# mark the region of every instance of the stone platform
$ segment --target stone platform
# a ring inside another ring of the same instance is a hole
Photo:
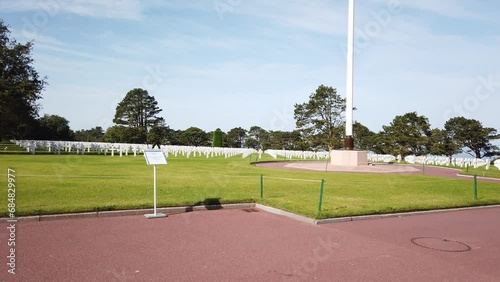
[[[331,164],[339,166],[368,166],[368,151],[354,150],[331,150],[330,153]]]
[[[338,172],[346,172],[369,173],[391,173],[395,174],[400,173],[408,174],[417,173],[421,174],[422,170],[413,166],[409,165],[383,164],[357,165],[359,166],[345,165],[333,165],[329,163],[325,162],[308,161],[306,162],[298,162],[284,163],[282,168],[294,169],[307,170],[319,171]]]

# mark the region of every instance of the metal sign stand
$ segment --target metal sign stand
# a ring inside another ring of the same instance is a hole
[[[167,163],[166,159],[162,151],[160,150],[144,150],[144,155],[146,159],[147,164],[149,165],[153,165],[154,171],[154,213],[152,214],[145,214],[144,216],[149,219],[156,218],[162,218],[167,217],[167,215],[162,213],[157,213],[156,200],[156,165],[166,165]]]

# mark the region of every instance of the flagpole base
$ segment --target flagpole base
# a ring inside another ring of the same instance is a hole
[[[157,213],[155,214],[145,214],[144,216],[149,219],[159,218],[163,218],[167,217],[167,215],[162,213]]]
[[[353,150],[354,148],[354,141],[353,137],[349,135],[349,136],[346,137],[344,141],[344,149],[347,150]]]

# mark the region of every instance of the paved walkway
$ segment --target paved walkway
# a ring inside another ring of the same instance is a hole
[[[16,228],[16,275],[7,274],[6,258],[8,250],[6,239],[8,235],[5,226],[0,229],[0,281],[312,281],[498,281],[500,254],[500,208],[495,208],[398,218],[341,223],[316,226],[255,209],[195,212],[173,215],[163,219],[147,219],[142,216],[76,219],[33,222],[18,222]],[[417,243],[434,249],[421,247],[411,242],[412,238]]]

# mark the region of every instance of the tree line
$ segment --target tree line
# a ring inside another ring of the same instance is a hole
[[[463,117],[454,117],[445,122],[444,129],[432,128],[427,117],[420,115],[416,112],[410,112],[403,115],[397,115],[389,125],[384,125],[381,131],[375,133],[359,122],[353,124],[353,136],[355,143],[355,148],[374,152],[380,154],[400,155],[403,157],[409,155],[424,155],[428,154],[450,156],[461,153],[466,153],[477,158],[500,156],[500,149],[490,142],[500,138],[495,128],[483,126],[480,121]],[[346,108],[346,101],[338,95],[336,89],[328,86],[320,85],[315,92],[311,93],[307,102],[299,104],[295,104],[294,117],[296,121],[296,125],[307,147],[314,149],[338,149],[342,147],[345,136],[345,122],[344,115]]]
[[[17,139],[70,140],[93,142],[144,143],[158,145],[175,145],[229,147],[245,147],[259,149],[312,150],[328,150],[342,148],[344,137],[344,118],[346,102],[333,87],[321,85],[309,97],[308,101],[294,105],[294,118],[296,122],[296,129],[289,131],[279,131],[267,130],[257,125],[246,129],[237,126],[224,133],[220,128],[207,132],[197,127],[191,127],[184,130],[171,129],[160,115],[161,111],[155,97],[150,95],[147,90],[139,88],[131,89],[117,105],[113,121],[115,125],[105,129],[99,126],[89,129],[74,131],[70,128],[68,120],[60,116],[47,114],[39,118],[41,93],[47,83],[47,77],[40,77],[34,68],[31,53],[33,43],[20,44],[10,37],[10,29],[0,20],[0,140]],[[420,155],[430,154],[451,156],[458,153],[464,152],[478,158],[489,157],[500,155],[499,148],[490,142],[500,137],[496,129],[483,126],[480,121],[463,117],[454,117],[447,121],[443,129],[432,128],[427,118],[414,111],[400,116],[396,116],[390,124],[383,126],[381,131],[375,133],[359,122],[354,122],[353,131],[356,149],[369,150],[376,153],[406,156],[411,154]]]

